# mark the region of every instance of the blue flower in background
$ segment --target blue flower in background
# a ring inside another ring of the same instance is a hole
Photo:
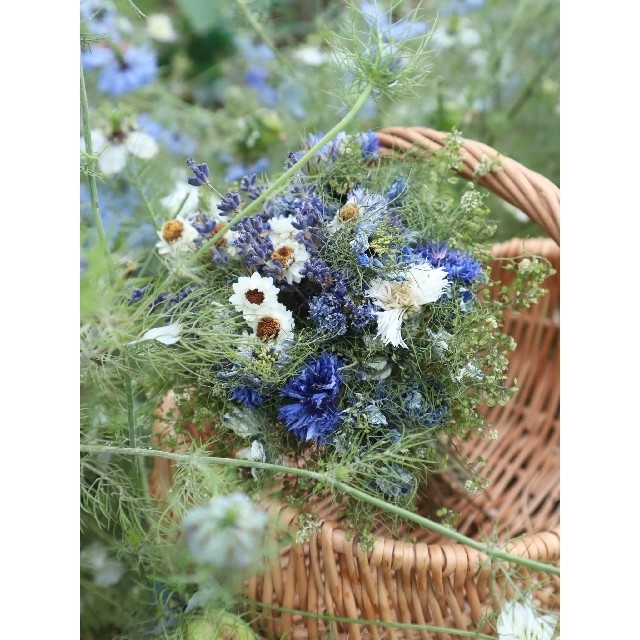
[[[361,2],[360,9],[368,24],[377,25],[384,42],[400,42],[421,35],[427,31],[427,24],[423,22],[408,20],[401,20],[397,22],[390,22],[388,17],[389,12],[378,7],[377,2]]]
[[[198,144],[196,140],[188,136],[177,131],[171,130],[164,127],[159,123],[155,121],[146,113],[142,113],[137,116],[137,121],[140,128],[151,136],[159,143],[166,147],[172,154],[182,156],[191,156],[195,154]]]
[[[238,180],[242,180],[245,176],[250,176],[256,174],[260,174],[267,173],[269,169],[270,163],[269,159],[265,157],[261,157],[251,164],[245,165],[240,162],[232,161],[228,168],[224,178],[228,182],[234,182]]]
[[[97,87],[100,91],[115,96],[119,96],[132,91],[155,80],[157,75],[157,54],[148,44],[144,44],[139,47],[129,46],[122,46],[122,49],[117,51],[110,46],[95,47],[82,53],[82,60],[85,68],[100,68]]]
[[[311,440],[324,444],[339,424],[339,411],[336,405],[336,401],[342,386],[342,378],[340,370],[344,363],[335,354],[325,354],[309,358],[298,376],[289,380],[280,391],[280,395],[298,401],[291,404],[282,404],[278,410],[278,418],[283,421],[288,429],[304,442]]]
[[[442,15],[449,15],[453,14],[464,15],[483,6],[487,0],[452,0],[449,4],[445,5],[442,10]]]

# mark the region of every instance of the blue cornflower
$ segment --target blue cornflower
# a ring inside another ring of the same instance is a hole
[[[157,75],[157,54],[148,44],[144,44],[139,47],[125,46],[117,50],[113,47],[97,48],[95,61],[89,62],[89,66],[100,68],[97,86],[98,90],[114,96],[119,96],[132,91],[155,80]],[[83,52],[83,61],[90,61],[93,52]]]
[[[230,398],[241,403],[250,408],[254,408],[262,404],[266,398],[264,395],[252,387],[244,386],[233,388]]]
[[[340,370],[344,363],[337,355],[324,353],[319,356],[309,358],[298,376],[288,381],[280,391],[281,396],[297,400],[297,402],[282,405],[278,408],[277,417],[284,422],[288,430],[292,431],[303,442],[313,440],[321,444],[327,441],[338,425],[340,412],[335,404],[342,386],[342,376]]]
[[[407,20],[401,20],[397,22],[391,22],[388,17],[388,12],[378,7],[376,1],[372,2],[361,2],[360,9],[366,21],[371,25],[375,25],[379,31],[384,42],[400,42],[421,35],[427,31],[427,24],[423,22]]]
[[[469,285],[482,275],[482,263],[473,259],[470,254],[450,249],[446,243],[427,243],[416,247],[416,253],[427,259],[430,264],[435,267],[442,267],[446,272],[449,280],[456,279],[464,283]]]
[[[381,148],[377,134],[374,131],[370,130],[362,133],[358,137],[363,159],[374,159],[378,157],[380,149]]]

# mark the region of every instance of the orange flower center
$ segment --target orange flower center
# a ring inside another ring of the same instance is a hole
[[[358,215],[358,207],[355,203],[345,204],[339,211],[338,216],[341,221],[346,221],[350,220],[354,218]]]
[[[285,267],[289,266],[293,260],[294,254],[294,250],[289,246],[283,246],[274,251],[271,255],[271,258],[277,260]]]
[[[258,322],[256,330],[256,336],[265,343],[278,338],[281,326],[278,320],[270,316],[266,316],[261,318]]]
[[[182,235],[184,230],[184,223],[178,220],[171,220],[164,223],[162,229],[162,236],[165,241],[169,243],[174,242],[179,239]]]

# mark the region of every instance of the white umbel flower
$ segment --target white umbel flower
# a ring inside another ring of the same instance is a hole
[[[155,140],[148,134],[142,131],[130,131],[123,135],[122,139],[109,139],[102,130],[97,129],[91,131],[92,144],[94,153],[99,155],[98,161],[101,172],[105,175],[110,175],[118,173],[124,169],[127,163],[128,156],[132,155],[141,159],[151,159],[158,151],[158,146]]]
[[[175,257],[193,252],[196,249],[195,240],[200,236],[197,230],[185,216],[177,216],[177,217],[164,223],[158,234],[160,241],[155,245],[158,249],[159,255],[167,255]]]
[[[237,282],[232,285],[234,293],[229,299],[237,311],[243,314],[244,319],[249,323],[257,319],[262,316],[267,315],[271,307],[279,304],[277,298],[279,291],[275,286],[271,277],[263,277],[258,272],[254,272],[250,277],[240,277]]]
[[[530,598],[525,598],[523,604],[514,600],[505,602],[497,621],[497,631],[499,640],[551,640],[558,622],[552,615],[540,615],[536,613]]]
[[[407,271],[403,281],[392,281],[376,278],[371,284],[367,293],[381,310],[376,312],[378,323],[377,335],[382,339],[384,344],[390,344],[395,347],[400,346],[407,348],[401,334],[402,324],[405,314],[409,311],[418,309],[425,304],[436,302],[450,287],[446,272],[443,268],[433,268],[427,264],[422,264],[413,267]]]

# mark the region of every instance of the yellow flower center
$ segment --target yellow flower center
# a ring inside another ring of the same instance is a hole
[[[174,242],[181,238],[184,230],[184,223],[178,220],[171,220],[164,223],[162,229],[162,236],[164,240],[168,243]]]

